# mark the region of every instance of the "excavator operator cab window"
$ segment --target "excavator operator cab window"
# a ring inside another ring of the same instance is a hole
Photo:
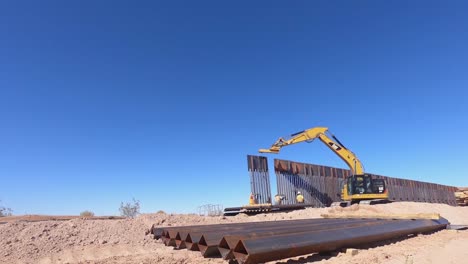
[[[357,176],[354,176],[355,181],[354,182],[354,193],[357,194],[362,194],[366,193],[366,184],[365,177],[361,175]]]
[[[372,179],[369,175],[365,175],[363,178],[364,186],[363,185],[365,192],[366,193],[371,193],[373,192],[372,187]]]
[[[348,178],[348,193],[352,195],[353,194],[368,194],[375,193],[374,190],[374,182],[370,175],[366,174],[362,175],[355,175]]]

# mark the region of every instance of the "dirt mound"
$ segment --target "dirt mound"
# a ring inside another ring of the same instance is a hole
[[[161,213],[141,215],[135,219],[92,220],[79,218],[65,221],[47,221],[35,222],[13,221],[0,225],[0,263],[37,263],[41,264],[54,263],[165,263],[174,264],[197,263],[227,263],[219,259],[204,259],[199,253],[186,250],[174,250],[153,239],[148,230],[153,224],[157,226],[172,226],[261,221],[272,221],[308,218],[319,218],[321,214],[346,212],[365,213],[439,213],[454,224],[468,224],[468,208],[454,207],[442,204],[428,204],[406,202],[380,205],[356,205],[346,208],[310,208],[286,213],[264,214],[249,216],[242,214],[232,217],[206,217],[193,214],[169,214]],[[403,256],[412,254],[412,258],[419,263],[429,263],[425,257],[417,254],[432,254],[433,250],[441,250],[448,253],[450,249],[468,242],[468,232],[454,232],[444,231],[429,235],[421,236],[389,245],[364,250],[356,256],[352,257],[342,254],[329,259],[309,256],[305,259],[296,258],[286,263],[307,263],[318,260],[327,263],[404,263]],[[458,254],[464,254],[461,249]]]
[[[0,218],[0,222],[2,223],[18,221],[34,222],[39,221],[62,221],[80,218],[84,218],[93,220],[110,219],[124,219],[124,217],[110,216],[94,216],[90,217],[76,216],[63,216],[41,215],[21,215],[19,216],[8,216]]]
[[[147,226],[139,220],[96,220],[74,219],[69,221],[17,222],[11,222],[0,226],[0,255],[6,258],[8,264],[16,261],[20,263],[33,263],[41,257],[62,252],[66,249],[71,248],[99,247],[101,245],[114,245],[123,244],[144,245],[149,242],[153,242],[151,237],[145,236]]]
[[[412,202],[396,202],[396,203],[373,205],[362,205],[356,204],[346,208],[337,207],[331,208],[327,211],[330,213],[336,213],[345,212],[352,215],[353,213],[357,214],[371,214],[375,213],[380,214],[413,214],[422,213],[424,214],[437,213],[448,220],[451,224],[462,225],[468,225],[468,208],[464,207],[456,207],[444,204],[432,204]]]

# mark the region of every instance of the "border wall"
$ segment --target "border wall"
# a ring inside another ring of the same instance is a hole
[[[251,194],[253,194],[257,203],[262,204],[272,203],[271,189],[270,180],[268,169],[268,162],[266,157],[258,156],[254,156],[248,155],[247,157],[249,174],[250,178]]]
[[[274,170],[276,175],[277,189],[277,194],[285,197],[282,204],[296,204],[296,194],[300,191],[303,195],[307,204],[311,204],[315,207],[325,207],[330,206],[332,202],[340,201],[341,190],[345,177],[351,175],[350,170],[320,165],[303,163],[285,160],[274,159]],[[408,201],[434,203],[442,203],[455,206],[457,205],[456,198],[454,193],[457,189],[456,187],[426,182],[398,178],[372,174],[374,177],[384,179],[387,185],[390,199],[396,201]],[[256,164],[253,162],[249,162],[249,170],[251,177],[251,192],[256,195],[259,189],[263,191],[259,194],[259,202],[264,203],[268,201],[262,198],[267,191],[271,200],[270,182],[265,178],[269,178],[267,161],[266,157],[256,156],[248,156],[248,160],[257,160],[262,162]]]

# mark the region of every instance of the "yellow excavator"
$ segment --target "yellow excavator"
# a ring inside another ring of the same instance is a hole
[[[341,202],[333,203],[332,206],[340,206],[345,207],[355,203],[367,204],[384,203],[389,202],[388,196],[389,197],[387,188],[384,180],[373,177],[369,174],[365,174],[363,166],[361,162],[354,153],[345,147],[334,135],[330,134],[333,139],[330,138],[327,134],[328,128],[324,127],[316,127],[292,134],[289,138],[280,138],[268,149],[260,149],[259,153],[271,153],[278,154],[282,147],[303,142],[311,142],[317,138],[325,144],[347,164],[351,170],[352,175],[347,177],[344,182],[341,193]]]

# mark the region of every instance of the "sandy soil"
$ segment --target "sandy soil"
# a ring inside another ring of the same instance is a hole
[[[442,204],[430,204],[407,202],[368,206],[354,206],[347,208],[311,208],[287,213],[263,214],[252,216],[240,215],[232,217],[205,217],[194,215],[185,215],[158,213],[141,215],[135,219],[101,219],[97,220],[77,218],[59,221],[53,220],[25,222],[23,218],[17,218],[0,225],[0,263],[98,263],[102,264],[119,263],[164,263],[175,264],[228,263],[219,259],[204,259],[199,253],[185,250],[176,250],[165,246],[159,241],[154,240],[147,230],[154,224],[158,226],[171,226],[239,222],[310,218],[318,218],[321,214],[346,212],[347,213],[439,213],[453,224],[468,225],[468,207],[454,207]],[[389,241],[360,249],[358,254],[354,256],[343,253],[338,253],[327,256],[315,254],[271,263],[291,264],[308,263],[345,263],[349,264],[382,263],[390,264],[429,263],[468,263],[468,231],[443,230],[429,235],[419,235],[403,240]]]

